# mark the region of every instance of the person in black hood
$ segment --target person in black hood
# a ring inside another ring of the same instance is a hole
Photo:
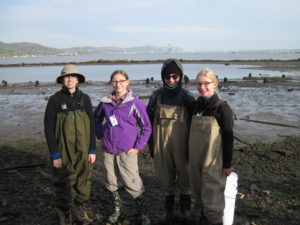
[[[150,97],[147,110],[153,129],[152,135],[148,142],[150,153],[154,160],[159,183],[161,188],[164,192],[165,196],[165,213],[162,220],[171,224],[174,214],[174,210],[175,192],[178,186],[180,193],[181,216],[185,219],[189,219],[190,210],[191,194],[189,182],[188,170],[187,166],[188,162],[188,133],[189,115],[187,111],[187,106],[195,100],[191,93],[190,93],[182,87],[183,69],[181,63],[175,59],[169,59],[164,62],[161,71],[161,76],[163,83],[163,87],[154,91]]]

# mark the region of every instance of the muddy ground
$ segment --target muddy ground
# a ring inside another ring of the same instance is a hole
[[[300,136],[297,137],[288,137],[282,141],[270,144],[255,144],[234,149],[234,161],[235,171],[239,176],[239,185],[238,190],[241,194],[236,201],[235,225],[298,225],[300,220],[300,199],[299,195],[300,171]],[[11,225],[19,224],[30,225],[44,225],[57,224],[53,205],[54,198],[53,189],[51,185],[51,170],[48,158],[45,142],[27,139],[9,143],[0,146],[0,153],[1,157],[0,164],[0,197],[1,201],[0,224]],[[105,189],[102,182],[103,172],[103,166],[101,160],[101,149],[97,154],[98,159],[94,167],[92,193],[88,206],[89,215],[94,219],[93,224],[105,224],[105,220],[113,210],[109,193]],[[151,159],[146,151],[139,155],[140,173],[146,188],[145,195],[150,216],[153,224],[159,224],[158,220],[163,211],[163,196],[157,183]],[[124,215],[122,224],[138,224],[134,202],[126,192],[122,191]],[[197,211],[192,208],[191,224],[195,224]],[[178,200],[175,211],[179,212]],[[173,224],[181,224],[178,222]]]
[[[236,210],[234,224],[239,225],[294,225],[299,224],[300,218],[300,114],[300,91],[299,78],[294,79],[276,80],[265,83],[261,81],[231,81],[227,83],[221,83],[220,94],[222,98],[228,101],[239,119],[235,121],[236,127],[235,134],[240,139],[235,141],[234,159],[233,164],[239,177],[238,196],[236,200]],[[0,224],[11,225],[15,224],[34,225],[44,225],[57,224],[53,205],[54,197],[53,189],[51,185],[51,168],[48,152],[43,134],[43,114],[49,96],[58,90],[59,86],[52,84],[41,84],[37,87],[33,84],[18,84],[0,88],[0,178]],[[109,193],[105,189],[102,182],[103,175],[102,152],[98,145],[97,159],[92,179],[93,186],[91,198],[88,204],[88,211],[93,220],[92,224],[105,224],[106,219],[113,209]],[[152,223],[156,225],[163,211],[163,195],[160,191],[155,174],[152,160],[146,150],[139,155],[140,172],[146,188],[145,195]],[[126,192],[122,191],[124,213],[121,224],[138,224],[134,202]],[[93,105],[97,104],[99,98],[108,92],[109,86],[100,82],[96,82],[80,87],[91,96]],[[144,81],[132,82],[132,88],[146,103],[149,95],[159,84],[155,82],[149,85],[145,85]],[[197,210],[192,208],[191,224],[195,224]],[[197,95],[194,84],[188,84],[184,86]],[[178,198],[175,211],[179,212]],[[178,219],[174,224],[181,224]],[[249,119],[254,121],[247,121],[241,119]]]

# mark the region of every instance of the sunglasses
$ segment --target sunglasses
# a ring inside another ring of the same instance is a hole
[[[164,76],[165,81],[166,80],[170,80],[172,77],[173,80],[177,80],[179,77],[180,76],[176,74],[172,74],[174,75]]]

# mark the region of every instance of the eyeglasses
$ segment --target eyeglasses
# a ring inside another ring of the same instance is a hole
[[[123,85],[125,81],[126,82],[128,80],[120,80],[118,81],[111,81],[111,84],[115,86],[116,85],[119,83]]]
[[[200,83],[200,82],[195,84],[200,87],[202,86],[202,85],[207,88],[211,83],[215,83],[214,82],[210,82]]]
[[[179,76],[180,75],[174,74],[173,75],[165,76],[164,77],[165,80],[170,80],[172,77],[173,80],[177,80]]]

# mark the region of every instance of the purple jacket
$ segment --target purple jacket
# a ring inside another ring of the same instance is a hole
[[[130,90],[121,104],[117,105],[117,103],[109,97],[103,97],[94,112],[95,121],[96,129],[96,134],[98,139],[103,138],[102,145],[105,151],[115,154],[126,152],[132,148],[140,150],[144,149],[145,145],[146,145],[152,131],[151,126],[146,110],[146,105],[132,92]],[[115,115],[116,121],[109,118]],[[117,124],[113,126],[113,123],[117,123]]]

